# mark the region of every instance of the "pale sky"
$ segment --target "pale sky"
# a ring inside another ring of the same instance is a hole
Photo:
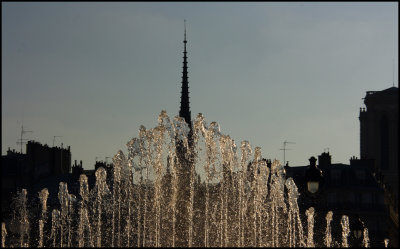
[[[118,150],[127,151],[126,144],[132,137],[137,137],[140,125],[150,128],[156,127],[158,114],[165,109],[170,117],[178,115],[179,110],[183,47],[183,19],[187,20],[189,83],[192,119],[202,112],[207,122],[217,121],[223,133],[231,136],[239,147],[242,140],[248,140],[253,148],[260,145],[263,157],[283,160],[283,141],[296,142],[288,146],[286,157],[290,165],[308,165],[308,158],[319,155],[328,147],[334,163],[349,163],[350,156],[359,156],[359,108],[364,107],[362,99],[367,91],[388,89],[394,83],[398,87],[398,2],[329,2],[280,2],[276,3],[268,2],[186,2],[160,3],[110,2],[88,3],[76,2],[30,3],[2,2],[2,155],[6,154],[7,148],[19,150],[18,140],[23,122],[24,128],[33,131],[23,137],[53,146],[53,136],[63,136],[55,139],[55,145],[71,146],[72,160],[83,160],[84,169],[93,169],[95,160],[114,156]]]

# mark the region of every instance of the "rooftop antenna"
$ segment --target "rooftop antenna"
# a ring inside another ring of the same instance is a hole
[[[324,152],[330,153],[329,152],[329,147],[325,148],[324,147]]]
[[[286,164],[286,160],[285,155],[286,150],[290,150],[291,149],[287,149],[286,146],[288,144],[295,144],[295,142],[290,142],[285,140],[283,143],[283,149],[279,149],[282,150],[283,150],[284,154],[284,157],[283,164]]]
[[[53,148],[55,143],[55,138],[58,137],[63,137],[61,136],[53,136]]]
[[[106,164],[108,164],[108,158],[111,158],[106,156],[105,159]]]
[[[393,68],[392,72],[393,70],[393,75],[392,80],[393,84],[392,82],[394,88],[394,57],[393,59],[393,63],[392,64]]]
[[[32,131],[28,131],[24,130],[23,125],[22,123],[21,129],[21,133],[20,138],[21,139],[17,140],[17,144],[20,144],[21,146],[21,147],[20,151],[22,155],[22,145],[26,143],[27,142],[23,141],[28,139],[23,139],[23,134],[31,132],[32,133],[34,132]]]

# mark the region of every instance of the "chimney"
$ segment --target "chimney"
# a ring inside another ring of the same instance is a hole
[[[312,168],[316,168],[316,158],[312,156],[312,157],[309,158],[310,166]]]
[[[323,167],[327,167],[331,165],[331,154],[330,156],[329,152],[323,152],[322,154],[318,156],[319,167],[321,168]]]

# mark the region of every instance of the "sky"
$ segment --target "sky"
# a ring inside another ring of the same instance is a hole
[[[21,150],[16,143],[20,136],[21,126],[34,133],[25,133],[24,138],[52,146],[54,137],[56,146],[71,147],[72,162],[82,160],[84,169],[93,169],[95,160],[111,160],[118,150],[127,151],[126,144],[132,137],[137,137],[140,125],[150,128],[156,127],[158,115],[165,109],[171,118],[179,114],[182,68],[184,20],[186,18],[190,102],[192,120],[201,112],[208,123],[217,120],[223,133],[234,139],[239,147],[241,141],[248,140],[253,148],[260,145],[263,158],[283,160],[283,141],[295,142],[287,145],[286,160],[292,166],[309,165],[308,159],[329,150],[333,163],[349,163],[350,156],[359,156],[359,108],[364,107],[363,100],[367,91],[383,90],[398,84],[398,2],[254,2],[250,3],[240,2],[89,2],[2,2],[2,156],[8,148]]]

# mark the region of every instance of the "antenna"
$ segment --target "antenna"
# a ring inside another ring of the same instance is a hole
[[[393,67],[393,71],[392,69],[393,73],[393,77],[392,80],[393,84],[392,82],[394,88],[394,57],[393,59],[393,65],[392,63]]]
[[[286,150],[290,150],[291,149],[287,149],[286,146],[288,144],[295,144],[295,142],[289,142],[285,140],[283,143],[283,149],[279,149],[282,150],[283,150],[284,154],[284,157],[283,164],[287,163],[286,162],[285,154]]]
[[[325,148],[324,147],[324,152],[328,152],[329,154],[329,147]]]
[[[61,136],[53,136],[53,146],[54,148],[55,138],[58,137],[63,137]]]
[[[108,162],[108,158],[111,158],[106,156],[105,159],[106,165]]]
[[[22,155],[22,145],[26,143],[27,142],[23,141],[28,139],[23,139],[23,134],[30,132],[33,133],[33,131],[28,131],[24,130],[23,125],[22,123],[21,129],[21,133],[20,138],[21,139],[17,140],[17,144],[20,144],[21,146],[21,147],[20,151]]]

